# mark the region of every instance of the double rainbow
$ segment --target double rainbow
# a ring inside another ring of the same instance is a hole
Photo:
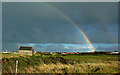
[[[44,5],[56,11],[59,15],[63,17],[75,26],[80,32],[86,41],[92,49],[95,53],[96,51],[94,47],[91,42],[85,34],[75,22],[69,17],[61,11],[56,8],[53,6],[47,3],[44,3]]]

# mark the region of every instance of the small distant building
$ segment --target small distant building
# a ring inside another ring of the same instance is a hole
[[[28,47],[22,46],[19,48],[19,53],[22,54],[29,55],[33,55],[34,53],[34,49],[32,45],[32,47]]]
[[[120,53],[117,51],[112,52],[115,54],[116,54]]]
[[[2,53],[9,53],[7,50],[7,48],[5,52]]]

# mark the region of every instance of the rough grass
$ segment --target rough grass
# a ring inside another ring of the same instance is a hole
[[[24,55],[12,53],[2,53],[2,59],[3,57],[8,58],[13,58],[21,56],[26,56],[28,55]]]
[[[88,54],[84,55],[78,54],[79,55],[75,54],[77,55],[72,54],[67,55],[57,54],[53,53],[55,54],[49,54],[37,53],[32,56],[23,55],[10,53],[8,54],[3,54],[2,57],[2,72],[5,73],[15,73],[15,61],[17,60],[19,61],[18,66],[18,73],[120,73],[120,66],[119,68],[120,62],[118,58],[118,55],[108,55],[104,54],[100,55],[86,55]]]

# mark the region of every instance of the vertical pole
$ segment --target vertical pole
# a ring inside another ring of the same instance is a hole
[[[16,70],[15,75],[17,75],[17,70],[18,64],[18,60],[16,60]]]

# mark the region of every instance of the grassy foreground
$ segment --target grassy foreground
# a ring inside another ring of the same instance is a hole
[[[15,73],[15,65],[17,59],[18,61],[18,73],[120,73],[120,58],[119,60],[118,55],[108,54],[63,54],[55,53],[49,54],[41,53],[37,53],[32,56],[24,55],[10,53],[2,54],[2,73]]]

